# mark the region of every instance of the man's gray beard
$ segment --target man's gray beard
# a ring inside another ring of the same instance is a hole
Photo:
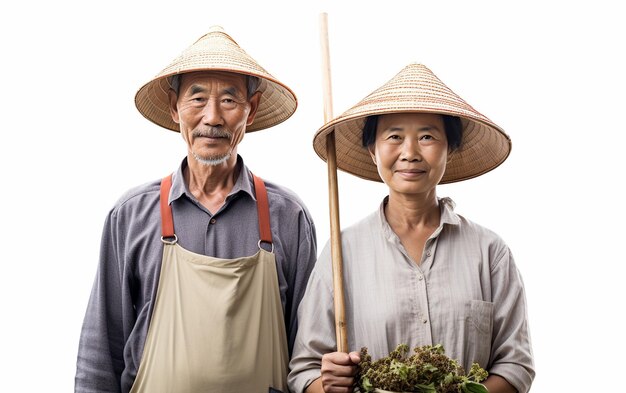
[[[217,166],[222,164],[229,160],[231,156],[231,153],[228,153],[222,156],[212,157],[206,158],[198,156],[195,152],[192,152],[192,156],[200,163],[207,166]]]

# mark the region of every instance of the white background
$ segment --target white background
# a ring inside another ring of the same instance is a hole
[[[0,352],[4,361],[0,373],[0,391],[65,392],[72,390],[79,333],[96,268],[102,224],[109,209],[127,188],[161,177],[176,169],[187,150],[180,136],[146,121],[134,107],[134,92],[216,23],[220,25],[269,72],[291,87],[300,99],[294,117],[274,128],[245,136],[239,151],[256,174],[295,190],[308,206],[317,226],[319,250],[329,237],[326,166],[312,150],[312,135],[323,124],[318,20],[320,11],[328,11],[335,115],[340,114],[413,61],[422,62],[460,96],[507,131],[513,140],[512,154],[502,166],[479,178],[439,188],[439,195],[453,197],[459,213],[499,233],[511,247],[526,284],[531,329],[537,372],[533,392],[580,391],[620,391],[626,340],[618,322],[624,311],[624,184],[625,105],[624,14],[610,2],[395,2],[254,2],[42,1],[5,2],[0,13],[1,121],[0,157],[2,168],[0,233],[3,243],[0,268]],[[339,174],[341,224],[345,227],[377,208],[386,186]]]

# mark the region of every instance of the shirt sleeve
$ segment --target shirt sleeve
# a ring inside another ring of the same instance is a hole
[[[497,258],[491,273],[492,287],[492,294],[495,307],[494,312],[494,321],[492,339],[492,349],[489,373],[498,375],[504,378],[521,393],[528,392],[535,375],[527,313],[526,300],[523,282],[509,249],[505,246]]]
[[[305,210],[303,210],[300,216],[299,225],[298,247],[295,253],[295,260],[291,265],[290,281],[288,291],[287,301],[285,309],[288,314],[286,315],[288,346],[289,354],[292,354],[294,343],[299,326],[297,310],[305,292],[308,280],[317,258],[317,247],[315,226]]]
[[[89,300],[80,337],[77,361],[77,368],[75,380],[75,392],[120,392],[121,388],[120,381],[124,365],[123,355],[124,347],[124,336],[123,332],[124,320],[122,300],[122,269],[119,256],[120,250],[116,245],[118,236],[113,211],[108,217],[105,223],[101,242],[100,257],[98,269]]]
[[[291,392],[301,393],[316,379],[321,376],[321,359],[324,354],[336,351],[332,283],[327,280],[327,275],[321,270],[330,265],[329,245],[327,245],[321,254],[313,271],[310,276],[306,290],[298,311],[298,317],[300,321],[300,328],[297,333],[290,365],[290,373],[288,377],[288,385]]]

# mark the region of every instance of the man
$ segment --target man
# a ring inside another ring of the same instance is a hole
[[[188,147],[188,154],[177,171],[163,179],[135,188],[122,197],[109,214],[103,232],[99,267],[86,314],[79,345],[75,391],[80,392],[254,392],[285,391],[289,357],[297,329],[296,311],[316,257],[315,229],[307,209],[295,194],[273,183],[265,183],[251,173],[237,154],[237,147],[245,133],[270,127],[287,119],[296,110],[296,98],[292,92],[263,69],[220,28],[213,28],[138,92],[135,99],[137,108],[148,119],[165,128],[180,132]]]

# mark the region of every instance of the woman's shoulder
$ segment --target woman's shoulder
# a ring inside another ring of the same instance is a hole
[[[380,232],[380,226],[379,211],[376,210],[352,224],[349,225],[341,230],[341,241],[344,252],[349,248],[358,248],[364,242],[371,242],[372,236],[377,236]],[[320,256],[320,259],[330,258],[330,245],[332,239],[328,239],[324,247]]]
[[[455,211],[456,204],[451,199],[446,197],[439,200],[443,204],[442,215],[442,222],[446,224],[451,231],[463,236],[469,236],[476,237],[493,242],[503,242],[502,238],[492,229],[462,215]]]
[[[465,234],[469,235],[473,235],[477,237],[481,238],[487,241],[497,243],[504,242],[500,235],[490,228],[467,218],[463,216],[459,215],[459,220],[458,231]]]
[[[370,234],[374,232],[380,228],[380,216],[379,209],[376,210],[352,224],[348,226],[341,231],[342,235],[342,240],[352,240],[359,239],[363,238],[364,234]]]
[[[509,247],[500,235],[490,228],[467,218],[460,214],[454,213],[454,215],[457,219],[455,224],[448,225],[445,232],[449,240],[448,244],[465,249],[477,249],[482,250],[480,254],[489,255],[489,259],[494,263],[510,253]]]

